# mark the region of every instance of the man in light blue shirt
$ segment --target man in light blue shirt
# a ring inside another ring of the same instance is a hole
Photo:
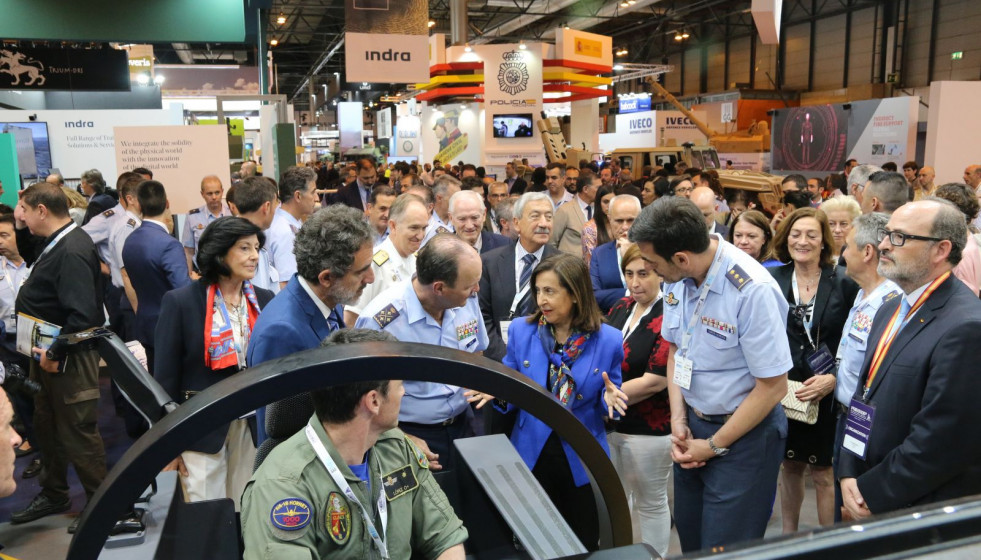
[[[672,458],[675,464],[675,518],[683,552],[725,546],[763,537],[772,507],[787,434],[787,421],[780,403],[787,391],[786,372],[793,366],[786,331],[788,304],[770,274],[751,257],[706,230],[704,218],[697,206],[685,197],[663,197],[644,209],[631,228],[630,237],[664,280],[664,313],[661,334],[669,344],[668,373],[672,423]]]
[[[837,469],[847,410],[857,387],[868,347],[868,339],[874,317],[883,303],[899,295],[902,291],[895,283],[879,275],[877,268],[879,263],[878,232],[886,227],[889,215],[879,213],[861,215],[853,223],[847,235],[842,255],[847,265],[847,273],[861,288],[849,313],[838,349],[837,358],[838,363],[835,394],[837,404],[838,421],[834,451],[834,464]],[[835,520],[840,522],[842,499],[841,491],[837,481],[835,485],[836,495]]]
[[[271,266],[278,272],[280,288],[284,288],[289,280],[297,271],[297,263],[293,251],[296,235],[303,223],[315,210],[318,200],[316,193],[316,174],[311,168],[292,166],[281,175],[279,185],[279,198],[281,205],[275,212],[271,225],[266,233],[266,244],[271,260]]]
[[[401,341],[437,345],[480,354],[489,344],[477,297],[482,269],[478,253],[463,240],[451,234],[441,234],[433,238],[418,254],[416,261],[416,275],[409,281],[395,285],[380,294],[364,308],[355,327],[389,332]],[[473,435],[471,424],[473,415],[460,387],[435,383],[406,381],[399,421],[402,430],[423,440],[431,451],[440,456],[439,462],[445,469],[454,469],[457,455],[452,440]]]

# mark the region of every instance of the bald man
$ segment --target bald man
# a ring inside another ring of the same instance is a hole
[[[934,183],[935,177],[935,171],[933,167],[929,166],[924,166],[919,170],[916,183],[914,185],[914,201],[918,201],[924,197],[932,195],[936,188]]]
[[[717,233],[725,240],[728,236],[729,231],[728,227],[715,221],[715,215],[718,210],[718,202],[714,192],[711,188],[705,187],[697,187],[692,192],[690,198],[693,203],[698,207],[704,217],[707,229],[710,234]]]
[[[220,217],[227,216],[232,216],[230,209],[223,201],[224,190],[221,180],[216,176],[210,175],[203,178],[201,182],[200,193],[206,204],[189,212],[186,218],[181,241],[184,248],[188,264],[188,270],[194,271],[194,260],[197,250],[198,241],[205,228],[213,221]]]

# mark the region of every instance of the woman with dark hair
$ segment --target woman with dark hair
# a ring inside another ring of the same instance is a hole
[[[755,210],[740,212],[729,232],[728,241],[741,250],[751,256],[766,267],[775,266],[780,266],[782,263],[774,258],[771,244],[773,236],[769,221],[763,213]]]
[[[669,345],[661,336],[663,305],[659,288],[661,279],[654,270],[652,264],[644,259],[637,245],[630,245],[623,254],[621,268],[630,295],[613,305],[608,317],[609,324],[620,330],[624,338],[624,359],[621,367],[623,379],[622,389],[629,399],[629,408],[622,419],[614,424],[614,431],[608,435],[612,459],[623,482],[631,507],[632,516],[640,529],[639,538],[662,554],[666,554],[670,539],[671,518],[667,492],[668,478],[672,468],[670,410],[667,388],[667,362]]]
[[[522,320],[515,319],[509,327],[507,353],[502,362],[541,385],[581,421],[609,454],[604,418],[626,413],[626,394],[619,390],[623,356],[622,335],[617,329],[605,324],[595,299],[587,271],[581,258],[566,253],[545,258],[533,271],[530,286],[538,304],[535,313]],[[548,426],[524,410],[520,410],[511,438],[513,445],[562,515],[588,550],[598,550],[598,520],[596,506],[585,469],[569,445],[558,437]],[[469,390],[468,397],[480,406],[494,398],[488,395]],[[515,406],[495,404],[505,413],[513,412]]]
[[[545,184],[547,174],[544,167],[539,167],[534,169],[531,175],[531,183],[528,187],[525,192],[540,192],[548,190]]]
[[[609,206],[614,194],[613,188],[609,186],[602,186],[597,191],[595,200],[600,202],[601,211],[595,213],[594,217],[583,226],[581,242],[584,261],[588,268],[593,250],[598,246],[613,240],[612,226],[609,220]]]
[[[789,394],[802,403],[818,402],[818,414],[815,422],[810,424],[790,417],[786,448],[782,471],[781,502],[784,534],[797,532],[804,493],[804,470],[809,467],[816,491],[819,523],[823,526],[833,525],[835,496],[832,463],[836,424],[834,389],[836,384],[834,368],[838,347],[849,311],[858,291],[858,285],[846,275],[844,268],[835,266],[832,236],[827,217],[823,211],[809,207],[796,210],[783,220],[773,243],[777,258],[789,264],[768,269],[790,304],[786,325],[793,366],[788,373]]]
[[[241,217],[222,217],[209,224],[199,239],[197,261],[201,276],[198,281],[164,294],[155,337],[155,377],[176,403],[183,403],[197,393],[245,368],[245,355],[252,329],[260,311],[273,297],[273,292],[251,286],[257,268],[259,252],[265,238],[260,228]],[[164,470],[179,470],[187,501],[232,498],[238,511],[240,497],[251,475],[255,454],[255,416],[245,419],[238,419],[196,441]]]
[[[674,196],[674,192],[671,187],[671,182],[666,177],[658,176],[654,181],[654,185],[655,200],[665,196]]]

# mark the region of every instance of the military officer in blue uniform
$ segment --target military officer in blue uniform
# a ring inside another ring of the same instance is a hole
[[[434,207],[422,244],[426,245],[434,236],[444,233],[454,233],[455,231],[449,216],[449,200],[453,195],[461,190],[461,182],[450,175],[443,175],[435,180],[433,187]]]
[[[463,240],[451,234],[435,236],[418,254],[416,261],[416,275],[409,281],[398,284],[383,292],[364,308],[356,323],[357,327],[389,332],[401,341],[437,345],[481,354],[489,342],[476,295],[482,269],[478,253]],[[448,470],[455,467],[456,455],[452,440],[474,434],[470,425],[473,415],[460,387],[435,383],[407,381],[399,419],[402,430],[423,440],[430,451],[439,455],[439,464]]]
[[[780,403],[787,390],[786,373],[792,366],[785,323],[789,306],[771,276],[759,263],[718,236],[707,233],[701,211],[684,197],[665,197],[646,207],[630,230],[630,237],[664,280],[664,315],[661,333],[669,345],[668,373],[672,423],[672,457],[675,463],[675,520],[684,553],[763,537],[771,511],[787,433],[787,421]]]
[[[218,217],[233,216],[228,206],[222,199],[224,191],[221,181],[217,176],[211,175],[203,178],[201,184],[201,195],[205,202],[203,206],[191,210],[187,215],[181,239],[187,258],[189,270],[193,270],[197,249],[198,241],[205,228]]]

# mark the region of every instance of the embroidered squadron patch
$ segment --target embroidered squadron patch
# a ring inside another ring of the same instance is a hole
[[[393,304],[390,304],[381,310],[373,317],[380,328],[384,328],[400,315],[399,313]]]
[[[406,436],[405,438],[409,445],[410,450],[412,451],[420,467],[428,469],[429,467],[429,461],[426,456],[424,452],[410,439]]]
[[[102,213],[103,216],[109,218],[107,217],[112,217],[114,214],[114,210],[110,209],[108,209]]]
[[[331,539],[338,545],[343,546],[349,539],[351,532],[351,525],[352,521],[350,508],[349,508],[345,498],[338,492],[331,492],[328,497],[325,521],[327,531]]]
[[[677,305],[680,301],[674,296],[673,292],[670,292],[665,296],[664,300],[668,305],[673,306]]]
[[[414,473],[410,465],[406,465],[382,477],[384,488],[388,501],[392,501],[412,491],[418,487],[418,482]]]
[[[740,290],[748,283],[752,282],[752,278],[749,277],[741,267],[737,265],[734,265],[726,274],[727,279],[739,290]]]
[[[380,267],[389,260],[389,254],[384,250],[378,250],[373,256],[373,260],[374,264]]]
[[[285,531],[298,531],[308,525],[312,517],[312,511],[309,503],[302,499],[298,498],[285,498],[275,503],[271,509],[270,518],[273,527]]]
[[[477,323],[476,319],[475,319],[457,327],[457,331],[458,341],[464,340],[468,338],[477,336]]]

